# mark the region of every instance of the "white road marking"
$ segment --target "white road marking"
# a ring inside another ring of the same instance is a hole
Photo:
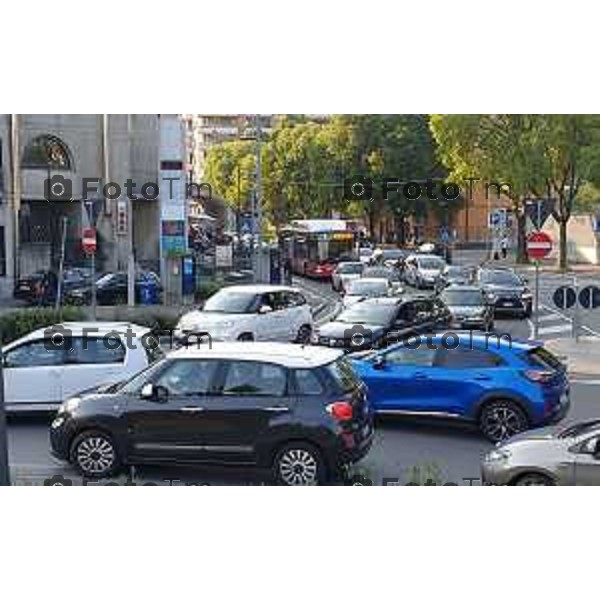
[[[540,335],[546,335],[553,334],[570,331],[572,330],[572,325],[569,323],[564,323],[564,324],[539,328],[538,333]]]
[[[540,316],[539,317],[538,319],[540,323],[541,322],[554,321],[556,320],[560,317],[554,314],[545,314]]]
[[[570,384],[591,385],[600,385],[600,379],[572,379]]]

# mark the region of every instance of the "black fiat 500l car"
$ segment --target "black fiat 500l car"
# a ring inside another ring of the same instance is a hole
[[[307,485],[323,483],[339,474],[343,467],[359,460],[369,451],[373,436],[373,423],[365,388],[339,350],[282,344],[234,342],[178,350],[128,381],[69,399],[60,408],[51,426],[50,438],[53,454],[75,465],[83,476],[94,478],[109,477],[126,464],[201,463],[245,465],[271,469],[276,482],[285,485]]]

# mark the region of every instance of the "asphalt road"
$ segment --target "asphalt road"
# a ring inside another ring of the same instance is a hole
[[[428,480],[440,483],[455,483],[463,485],[478,485],[480,459],[492,446],[473,428],[455,423],[435,422],[396,417],[378,420],[376,438],[371,453],[355,468],[355,473],[378,485],[397,482],[403,484],[412,481],[423,484]],[[14,484],[41,485],[50,477],[63,477],[77,485],[84,483],[70,467],[51,457],[48,442],[48,428],[50,417],[20,416],[9,419],[9,453]],[[115,479],[110,483],[144,485],[259,485],[271,482],[265,473],[237,469],[144,467]],[[600,417],[600,398],[596,380],[577,380],[572,382],[572,407],[568,421]],[[326,285],[311,281],[301,282],[313,306],[320,307],[319,320],[329,319],[337,311],[337,295]],[[508,333],[515,338],[529,339],[532,334],[532,323],[525,320],[500,319],[495,323],[498,333]],[[548,317],[541,321],[540,338],[547,338],[571,334],[567,316],[562,316],[555,322]],[[556,275],[542,277],[543,299],[548,298],[559,281]],[[600,332],[600,315],[589,313],[580,315],[585,326]],[[553,314],[543,306],[539,316]]]

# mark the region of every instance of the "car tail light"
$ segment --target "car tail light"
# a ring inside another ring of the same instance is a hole
[[[528,370],[524,372],[526,378],[535,383],[540,383],[542,384],[550,382],[553,378],[555,374],[553,371],[532,370]]]
[[[338,421],[342,422],[352,420],[353,416],[353,408],[351,404],[347,402],[341,401],[343,402],[337,402],[330,404],[326,407],[326,411],[331,415]]]

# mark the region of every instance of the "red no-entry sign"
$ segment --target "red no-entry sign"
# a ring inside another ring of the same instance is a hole
[[[88,227],[83,229],[82,236],[82,246],[83,252],[87,255],[92,255],[96,253],[97,247],[97,241],[96,232],[95,228]]]
[[[552,251],[553,243],[549,235],[543,232],[535,232],[528,236],[526,248],[528,256],[532,259],[536,260],[540,260],[548,255]]]

